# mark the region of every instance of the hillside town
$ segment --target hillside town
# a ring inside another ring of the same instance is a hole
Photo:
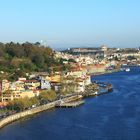
[[[0,26],[0,140],[140,140],[140,0],[0,0],[0,15],[1,19]]]
[[[104,45],[98,48],[73,48],[60,52],[54,51],[54,57],[61,60],[63,64],[69,65],[69,69],[65,70],[61,70],[61,66],[55,66],[50,67],[51,71],[50,73],[46,72],[34,72],[26,73],[26,77],[18,77],[18,79],[14,81],[10,81],[7,79],[2,79],[0,83],[0,95],[1,99],[0,104],[0,108],[4,108],[16,102],[23,99],[28,100],[34,100],[29,106],[35,107],[33,106],[39,105],[53,101],[59,99],[68,95],[72,95],[86,92],[86,87],[93,84],[91,80],[91,75],[101,74],[118,71],[123,67],[121,66],[140,65],[140,49],[125,49],[113,48],[109,48]],[[5,72],[1,70],[1,74],[5,74]],[[39,102],[36,100],[40,100]]]

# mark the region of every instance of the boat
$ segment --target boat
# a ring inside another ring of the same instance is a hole
[[[122,63],[122,66],[126,66],[128,65],[124,63],[123,65]]]
[[[130,68],[122,68],[119,70],[129,72],[130,70]]]
[[[130,71],[130,68],[126,68],[125,71],[128,72]]]
[[[97,90],[94,94],[94,95],[98,95],[98,94]]]

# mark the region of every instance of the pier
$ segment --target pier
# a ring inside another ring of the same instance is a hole
[[[81,101],[70,102],[66,103],[64,102],[57,104],[56,103],[56,107],[67,108],[71,108],[79,106],[85,103],[85,101],[83,100],[79,100]]]
[[[89,97],[96,96],[100,93],[97,91],[88,91],[84,93],[83,96],[84,97]]]
[[[113,88],[112,84],[108,83],[100,82],[94,81],[94,84],[95,82],[98,86],[107,90],[107,92],[109,92],[113,90]]]

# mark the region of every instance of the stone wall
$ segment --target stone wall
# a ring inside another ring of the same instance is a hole
[[[37,107],[32,109],[28,110],[18,113],[17,113],[13,115],[7,116],[9,117],[4,118],[1,120],[0,121],[0,128],[1,128],[6,125],[17,120],[27,116],[35,114],[49,109],[54,108],[57,103],[61,101],[59,100],[55,101],[51,103],[48,103],[48,104]],[[73,96],[62,99],[64,102],[68,102],[73,101],[79,98],[82,98],[76,95]]]
[[[22,113],[17,113],[13,115],[11,115],[1,120],[0,121],[0,128],[1,128],[7,124],[8,124],[19,119],[24,117],[30,115],[41,112],[42,111],[50,109],[54,107],[55,107],[55,102],[51,103],[46,104],[48,105],[43,105],[29,110],[21,112]]]

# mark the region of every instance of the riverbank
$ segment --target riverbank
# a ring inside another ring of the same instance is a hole
[[[62,101],[65,102],[71,102],[82,98],[82,97],[78,95],[74,95],[74,96],[69,97],[59,100],[43,105],[33,108],[29,110],[26,110],[22,112],[16,113],[0,120],[0,128],[4,127],[6,125],[22,118],[25,117],[35,114],[40,113],[40,112],[48,110],[54,108],[58,102]]]
[[[48,110],[56,107],[56,105],[60,102],[68,103],[71,102],[84,98],[91,96],[96,96],[110,92],[112,89],[112,85],[110,86],[107,84],[102,83],[104,86],[106,90],[103,92],[99,93],[99,91],[98,90],[94,91],[89,91],[87,90],[86,92],[70,96],[71,97],[68,97],[61,99],[58,100],[47,104],[36,107],[29,110],[26,110],[22,112],[16,113],[12,115],[6,117],[0,120],[0,128],[4,127],[6,125],[22,118],[25,117],[38,113],[40,113],[40,112]]]
[[[114,69],[116,70],[112,70],[103,72],[91,74],[89,74],[93,76],[96,75],[94,76],[100,75],[109,74],[113,73],[118,72],[121,70],[119,69]]]
[[[93,97],[84,99],[85,100],[85,104],[79,107],[71,109],[67,108],[61,109],[52,109],[38,114],[40,115],[33,115],[33,117],[24,121],[19,121],[11,124],[7,126],[0,130],[0,140],[9,140],[22,139],[27,140],[31,139],[36,140],[43,139],[56,140],[62,140],[65,138],[70,140],[81,139],[87,140],[94,139],[105,139],[112,140],[117,139],[115,140],[121,139],[128,140],[130,139],[135,140],[140,139],[140,129],[139,125],[140,121],[140,100],[139,96],[140,96],[139,92],[140,76],[139,71],[140,73],[140,68],[136,68],[133,70],[132,68],[131,72],[120,72],[111,74],[92,77],[92,81],[102,81],[112,83],[114,90],[111,94],[107,94],[98,97],[94,96]]]

